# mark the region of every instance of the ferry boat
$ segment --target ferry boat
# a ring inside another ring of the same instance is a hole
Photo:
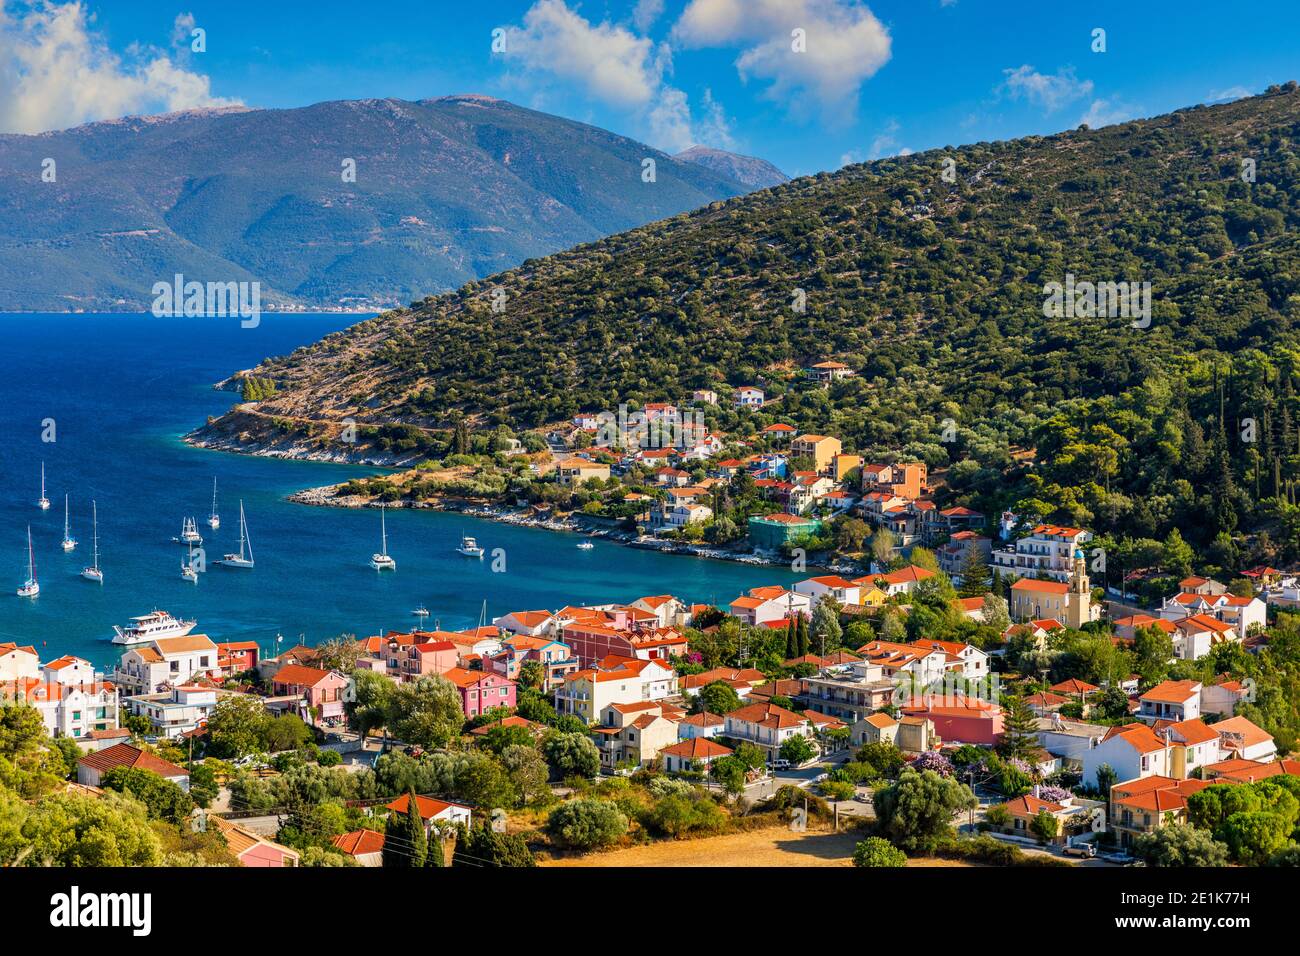
[[[92,501],[93,542],[92,563],[81,572],[82,578],[102,584],[104,579],[102,570],[99,566],[98,561],[97,509],[97,503]]]
[[[461,554],[470,557],[483,558],[484,554],[484,549],[477,545],[476,539],[473,537],[462,535],[460,546],[455,550]]]
[[[128,627],[114,626],[115,636],[111,642],[121,645],[135,645],[163,638],[185,636],[197,625],[195,620],[178,620],[165,611],[155,610],[148,614],[131,618],[131,623]]]
[[[17,595],[21,597],[36,597],[39,593],[40,589],[34,566],[34,555],[31,534],[29,525],[28,533],[29,567],[27,579],[24,584],[17,589]]]
[[[50,502],[46,495],[45,478],[45,471],[44,464],[42,461],[41,470],[41,491],[40,496],[36,504],[42,510],[48,510],[50,507]]]
[[[239,552],[225,555],[219,564],[229,567],[249,569],[254,568],[254,563],[251,545],[248,535],[243,503],[241,499],[240,504],[240,529]]]
[[[174,542],[189,545],[202,545],[202,538],[197,529],[196,520],[192,517],[188,517],[183,520],[183,525],[181,534],[173,539]]]
[[[396,570],[395,560],[387,554],[385,510],[381,504],[381,551],[372,555],[369,563],[371,567],[377,570]]]

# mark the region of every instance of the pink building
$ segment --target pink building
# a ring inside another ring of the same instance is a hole
[[[456,644],[445,640],[411,644],[402,649],[405,653],[400,658],[400,673],[394,676],[402,682],[415,682],[422,678],[443,674],[457,666],[459,662],[459,650]]]
[[[301,714],[310,723],[337,723],[345,719],[344,704],[350,680],[336,671],[327,671],[298,664],[288,664],[281,667],[271,679],[274,696],[302,697]]]
[[[1000,708],[994,704],[972,699],[945,697],[936,697],[928,699],[918,699],[900,709],[903,715],[927,718],[932,722],[937,736],[945,743],[969,744],[991,746],[997,743],[1003,732],[1003,716]]]
[[[516,704],[516,686],[514,682],[498,674],[459,667],[455,667],[441,675],[458,688],[462,698],[462,707],[466,717],[471,718],[495,707],[515,708]]]

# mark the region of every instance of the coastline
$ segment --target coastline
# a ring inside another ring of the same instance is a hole
[[[639,535],[612,527],[601,527],[597,521],[570,514],[556,518],[544,518],[516,509],[463,499],[415,502],[403,499],[386,505],[394,509],[429,510],[468,516],[516,526],[576,534],[591,538],[605,540],[628,547],[690,557],[726,561],[754,566],[783,567],[789,563],[774,556],[656,538],[649,535]],[[361,509],[376,506],[372,500],[362,496],[338,496],[335,484],[304,489],[287,496],[287,501],[312,507]],[[809,560],[807,568],[866,574],[854,566],[838,564],[820,564]]]

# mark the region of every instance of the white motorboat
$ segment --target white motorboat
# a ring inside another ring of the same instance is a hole
[[[594,549],[594,544],[589,541],[585,541],[578,543],[576,547],[581,550],[590,550]]]
[[[92,563],[81,572],[82,578],[102,584],[104,579],[102,570],[99,566],[98,561],[97,511],[97,503],[92,500],[93,544]]]
[[[249,538],[242,499],[240,505],[240,536],[238,553],[227,554],[217,563],[229,567],[251,569],[255,566]]]
[[[69,497],[65,493],[65,526],[63,538],[61,544],[63,551],[69,552],[75,549],[77,545],[76,539],[72,538],[70,534],[69,501]]]
[[[31,531],[29,525],[28,532],[29,566],[27,579],[24,584],[17,589],[17,595],[21,597],[34,597],[38,595],[40,590],[36,575],[34,564],[34,553],[32,545]]]
[[[50,502],[46,495],[45,478],[45,469],[43,461],[41,467],[41,491],[39,499],[36,503],[38,508],[42,510],[48,510],[50,507]]]
[[[422,604],[412,611],[412,615],[423,618],[427,617],[431,614]]]
[[[484,555],[484,549],[477,545],[476,539],[473,537],[462,535],[460,546],[455,550],[460,554],[470,557],[482,558]]]
[[[181,577],[185,580],[194,583],[198,583],[198,568],[195,562],[193,547],[191,547],[188,555],[188,559],[181,562]]]
[[[121,645],[135,645],[163,638],[185,636],[197,625],[196,620],[178,620],[165,611],[155,610],[147,614],[131,618],[131,623],[126,627],[114,626],[115,635],[112,642]]]
[[[372,555],[369,563],[371,567],[377,570],[396,570],[395,560],[387,553],[385,511],[381,504],[381,551]]]
[[[214,476],[213,485],[213,496],[211,512],[207,520],[207,524],[211,529],[216,530],[220,528],[220,517],[217,508],[217,480]]]

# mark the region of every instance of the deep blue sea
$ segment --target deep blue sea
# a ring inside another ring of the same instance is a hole
[[[378,573],[366,564],[379,544],[379,512],[298,506],[284,499],[296,490],[374,472],[362,467],[258,458],[191,448],[180,436],[229,407],[236,396],[211,388],[221,378],[361,320],[360,316],[270,314],[254,329],[241,328],[237,319],[101,315],[0,315],[0,640],[35,644],[45,660],[70,652],[104,665],[115,661],[121,649],[109,644],[113,625],[158,607],[199,622],[196,630],[218,640],[256,640],[269,652],[278,636],[311,644],[345,632],[361,636],[416,626],[413,608],[427,606],[426,627],[462,628],[476,624],[485,599],[489,618],[514,610],[634,599],[645,594],[672,593],[692,601],[728,602],[750,586],[794,580],[788,571],[648,552],[596,540],[594,551],[577,550],[577,536],[425,511],[388,511],[388,546],[398,571]],[[210,566],[195,585],[178,574],[185,548],[172,542],[186,516],[197,519]],[[239,499],[244,501],[256,568],[251,571],[214,566],[214,559],[237,548]],[[488,549],[505,549],[506,571],[453,552],[463,530]],[[91,499],[98,501],[102,587],[79,577],[91,554]],[[30,524],[41,591],[36,599],[15,596],[26,574],[26,533]],[[75,552],[61,551],[64,493],[70,494]],[[214,475],[218,483],[221,528],[214,533],[206,524]],[[36,508],[42,460],[51,509]],[[47,418],[54,420],[55,442],[41,440]]]

